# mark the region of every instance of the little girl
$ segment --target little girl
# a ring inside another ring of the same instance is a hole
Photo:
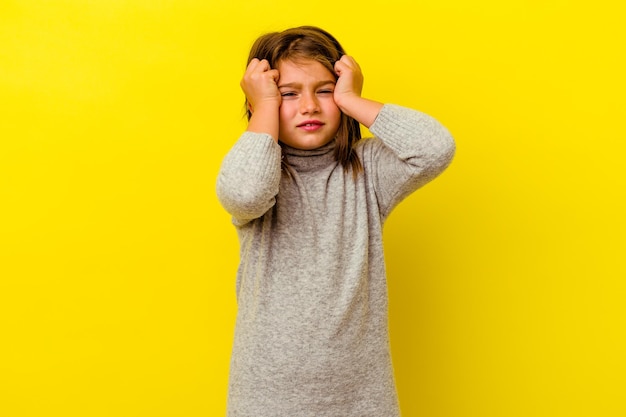
[[[363,78],[358,63],[346,53],[334,37],[319,28],[306,26],[261,36],[253,45],[241,86],[245,94],[249,121],[248,127],[223,160],[217,182],[218,199],[231,215],[240,240],[240,262],[236,283],[238,310],[230,371],[228,410],[229,417],[399,417],[388,335],[387,292],[382,240],[382,225],[394,207],[407,196],[442,172],[453,158],[455,143],[446,129],[433,118],[414,110],[361,98]],[[359,123],[369,128],[375,137],[361,141]]]

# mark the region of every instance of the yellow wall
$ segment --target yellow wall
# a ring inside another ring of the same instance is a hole
[[[219,161],[244,127],[239,81],[250,44],[259,33],[304,24],[320,25],[335,34],[365,70],[367,96],[428,111],[447,125],[458,140],[457,157],[447,173],[400,205],[386,227],[393,353],[402,408],[406,417],[626,416],[626,349],[624,185],[625,113],[623,11],[605,1],[528,0],[320,1],[194,0],[1,0],[0,15],[0,416],[98,417],[223,416],[234,313],[234,276],[238,258],[235,231],[213,192]]]

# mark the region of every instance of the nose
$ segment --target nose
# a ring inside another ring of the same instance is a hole
[[[319,112],[320,109],[319,104],[317,97],[313,94],[306,93],[301,95],[300,102],[300,110],[301,114],[310,114]]]

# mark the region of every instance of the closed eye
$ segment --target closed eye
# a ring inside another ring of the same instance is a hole
[[[280,94],[282,95],[280,96],[285,97],[291,97],[296,96],[296,93],[294,92],[285,92]]]

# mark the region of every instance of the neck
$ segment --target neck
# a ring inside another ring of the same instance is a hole
[[[316,149],[308,150],[304,150],[291,147],[282,143],[281,144],[283,156],[286,163],[297,171],[302,172],[313,171],[337,163],[335,156],[335,141],[333,140],[326,144]]]

